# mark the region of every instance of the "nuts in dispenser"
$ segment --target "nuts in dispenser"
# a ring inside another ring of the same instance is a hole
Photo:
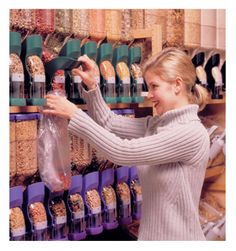
[[[106,60],[102,62],[101,61],[100,67],[101,75],[102,75],[104,79],[108,81],[109,78],[111,77],[115,77],[115,73],[114,68],[111,63],[110,61]]]
[[[131,63],[130,70],[131,74],[134,79],[137,79],[142,77],[143,75],[142,76],[142,71],[140,66],[134,63],[132,65]]]
[[[137,201],[143,200],[142,199],[142,193],[141,186],[138,180],[132,180],[130,186],[130,187],[133,192],[135,196]]]
[[[22,210],[18,207],[15,207],[10,209],[10,215],[9,219],[10,229],[11,232],[13,237],[18,236],[25,234],[25,222]]]
[[[131,197],[130,196],[130,191],[128,186],[125,182],[121,182],[117,184],[116,191],[120,199],[124,205],[129,204],[130,202]]]
[[[89,190],[86,193],[86,201],[89,206],[92,209],[90,210],[96,209],[101,207],[101,201],[98,193],[97,190],[93,189]]]
[[[27,59],[27,64],[29,71],[34,78],[35,76],[36,75],[45,75],[45,73],[44,66],[42,61],[38,56],[34,55],[33,56],[29,56]]]
[[[35,229],[38,230],[47,228],[47,218],[45,209],[43,204],[41,203],[43,202],[36,202],[29,205],[29,215],[32,220],[33,224]]]
[[[50,201],[50,210],[53,215],[55,219],[55,223],[58,224],[62,224],[66,222],[66,209],[64,201],[63,202],[62,198],[58,197],[59,198],[55,198]]]
[[[76,193],[69,196],[69,198],[68,203],[69,201],[69,206],[72,212],[75,219],[79,218],[84,217],[84,203],[82,198],[80,194]]]
[[[24,73],[23,66],[23,65],[18,55],[17,55],[13,53],[10,54],[10,58],[9,71],[10,75],[13,74],[22,74]]]
[[[104,186],[102,190],[102,198],[103,198],[105,202],[109,209],[109,206],[116,206],[116,197],[115,192],[111,185],[107,185],[109,186]]]
[[[129,78],[130,76],[129,70],[127,66],[124,62],[119,62],[116,66],[116,70],[118,75],[121,80],[124,80],[125,78]]]

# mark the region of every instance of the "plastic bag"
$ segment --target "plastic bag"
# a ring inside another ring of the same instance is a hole
[[[71,178],[69,142],[68,130],[67,129],[68,125],[68,121],[59,117],[51,115],[46,115],[44,114],[41,119],[39,124],[38,137],[38,161],[40,176],[42,180],[48,187],[52,191],[59,191],[68,189],[70,186]],[[63,96],[62,92],[54,91],[50,94],[60,95]]]

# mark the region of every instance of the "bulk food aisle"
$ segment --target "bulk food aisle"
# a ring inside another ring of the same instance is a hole
[[[54,130],[61,132],[60,136],[45,133],[42,129],[40,110],[45,103],[44,95],[50,91],[65,91],[68,98],[79,107],[86,111],[86,105],[81,95],[81,79],[75,70],[80,66],[76,58],[85,54],[95,62],[97,67],[97,78],[104,100],[118,114],[130,117],[141,117],[155,113],[146,97],[147,90],[142,73],[142,66],[149,57],[167,47],[174,46],[185,50],[191,57],[196,70],[197,82],[208,89],[211,98],[205,109],[200,114],[200,118],[207,129],[211,140],[211,151],[199,207],[199,216],[202,228],[207,240],[225,240],[225,96],[226,86],[225,69],[226,65],[225,50],[225,11],[212,9],[197,10],[185,9],[105,9],[11,9],[10,14],[10,43],[9,48],[10,100],[9,115],[10,133],[10,216],[9,236],[10,240],[136,240],[138,235],[139,221],[142,216],[142,189],[136,167],[117,166],[104,158],[84,140],[72,135],[67,136],[64,124]],[[58,166],[59,180],[54,179],[54,174],[50,170],[50,162]],[[41,146],[48,146],[50,158],[45,161]],[[65,172],[64,166],[70,167]],[[42,177],[48,177],[43,182]]]

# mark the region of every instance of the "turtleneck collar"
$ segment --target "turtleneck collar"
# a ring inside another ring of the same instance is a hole
[[[164,125],[171,123],[184,123],[196,120],[199,121],[198,112],[199,106],[195,104],[190,104],[183,107],[165,112],[165,113],[158,117],[158,123],[160,123]]]

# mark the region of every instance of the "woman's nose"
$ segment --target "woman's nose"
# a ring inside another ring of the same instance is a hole
[[[150,99],[153,97],[152,92],[148,91],[148,93],[147,98]]]

